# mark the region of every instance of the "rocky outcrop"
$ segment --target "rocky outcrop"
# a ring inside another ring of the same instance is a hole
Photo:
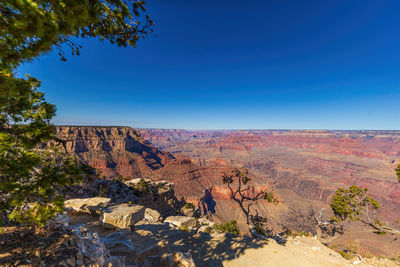
[[[60,141],[60,144],[54,141],[49,143],[48,146],[61,145],[69,152],[76,154],[79,158],[100,171],[107,177],[114,177],[118,175],[125,177],[144,177],[151,175],[151,171],[160,168],[173,158],[171,154],[163,152],[150,145],[145,142],[138,131],[128,127],[104,127],[100,126],[96,127],[84,126],[58,126],[56,129],[56,135]]]
[[[153,181],[149,179],[131,179],[124,183],[134,189],[139,189],[139,196],[138,204],[143,205],[149,208],[157,211],[162,214],[166,215],[171,214],[175,214],[177,209],[178,201],[175,195],[175,187],[174,183],[164,180]],[[140,185],[141,181],[145,184],[143,189]]]

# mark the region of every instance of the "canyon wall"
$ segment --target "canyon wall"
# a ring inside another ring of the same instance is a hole
[[[161,151],[145,142],[141,136],[140,132],[129,127],[99,127],[77,126],[60,126],[56,128],[56,134],[59,139],[63,140],[65,147],[68,152],[76,154],[81,160],[101,171],[104,176],[108,178],[120,175],[132,178],[152,176],[153,171],[162,167],[170,160],[174,158],[171,154]],[[49,145],[56,145],[54,142]]]

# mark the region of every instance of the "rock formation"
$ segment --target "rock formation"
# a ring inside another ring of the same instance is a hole
[[[62,141],[63,145],[68,152],[76,154],[80,159],[99,170],[107,177],[113,177],[119,175],[132,178],[150,176],[152,171],[160,168],[173,158],[171,154],[161,151],[145,142],[138,131],[128,127],[91,127],[69,126],[56,127],[56,133],[58,138]],[[57,145],[57,142],[52,142],[48,145]]]

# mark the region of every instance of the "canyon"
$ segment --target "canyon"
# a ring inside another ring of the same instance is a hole
[[[353,184],[369,189],[369,193],[381,203],[379,215],[386,224],[392,225],[400,213],[400,187],[394,170],[400,162],[400,131],[339,131],[317,130],[206,130],[192,131],[176,129],[134,129],[127,127],[110,127],[58,126],[56,130],[57,136],[64,141],[64,145],[67,151],[75,154],[82,160],[99,170],[105,179],[122,178],[147,178],[153,180],[166,180],[174,183],[176,196],[194,204],[216,222],[238,219],[241,230],[246,231],[244,216],[230,197],[229,191],[221,178],[224,173],[229,173],[235,168],[248,168],[253,191],[272,190],[281,202],[276,206],[262,200],[253,207],[261,213],[268,216],[272,224],[279,225],[279,218],[290,207],[306,207],[310,205],[318,209],[325,208],[329,217],[329,203],[335,191],[340,187],[346,188]],[[378,240],[379,246],[365,245],[369,250],[383,254],[394,251],[400,253],[400,244],[387,242],[389,237],[364,234],[366,240]]]
[[[260,185],[273,185],[281,196],[292,195],[285,198],[287,202],[299,198],[303,201],[317,201],[325,204],[329,202],[332,195],[338,187],[347,187],[352,184],[369,188],[369,192],[382,203],[382,214],[388,222],[398,219],[400,199],[400,185],[397,180],[394,170],[400,162],[400,131],[335,131],[313,130],[248,130],[216,131],[198,131],[151,129],[141,129],[141,136],[162,150],[169,152],[177,157],[181,155],[188,157],[199,166],[213,168],[217,166],[232,166],[245,167],[254,175],[256,183]]]

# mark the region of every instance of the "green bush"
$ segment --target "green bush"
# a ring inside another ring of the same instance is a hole
[[[312,233],[308,232],[301,232],[301,231],[299,232],[291,229],[287,229],[285,232],[286,236],[296,237],[298,236],[311,237],[313,236]]]
[[[207,227],[204,231],[206,233],[211,234],[213,231],[213,227],[209,227],[211,226]]]
[[[240,231],[236,220],[232,220],[230,221],[225,223],[219,224],[215,224],[213,227],[214,230],[220,233],[231,233],[237,235],[235,236],[239,236],[240,235]]]
[[[184,232],[189,232],[189,229],[187,225],[182,225],[178,227],[180,228],[179,229]]]
[[[339,223],[341,222],[349,218],[349,219],[354,221],[359,220],[361,216],[365,215],[367,210],[371,212],[378,210],[380,206],[379,202],[371,197],[367,192],[368,190],[367,188],[363,189],[357,186],[353,185],[348,189],[339,188],[333,197],[330,205],[335,216],[331,218]],[[380,222],[376,220],[376,224],[380,224]]]
[[[194,209],[195,207],[196,206],[192,203],[188,202],[189,203],[185,203],[183,207],[186,209]]]
[[[106,197],[108,192],[108,188],[102,186],[104,185],[100,184],[99,189],[99,191],[98,196],[101,197]]]
[[[140,195],[145,193],[149,191],[149,188],[147,182],[142,178],[141,178],[138,185],[134,187],[135,193],[136,195]]]
[[[352,259],[354,257],[347,252],[343,250],[337,252],[344,258],[348,260]]]

